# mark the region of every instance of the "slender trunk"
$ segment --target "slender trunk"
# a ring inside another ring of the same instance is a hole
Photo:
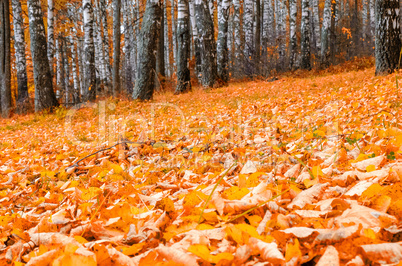
[[[207,0],[195,0],[195,13],[199,28],[199,34],[201,50],[202,68],[202,86],[205,88],[211,88],[215,86],[216,80],[217,67],[216,64],[216,46],[214,36],[213,26],[212,19],[210,15],[209,8]]]
[[[131,0],[123,0],[124,7],[123,10],[124,33],[124,39],[125,61],[125,90],[128,95],[132,95],[133,89],[133,82],[132,78],[133,78],[132,54],[132,50],[133,36],[132,38],[133,32],[133,26],[132,28],[133,23],[131,13]]]
[[[176,30],[177,26],[175,20],[175,0],[171,0],[171,15],[172,33],[172,40],[173,58],[173,72],[177,71],[176,70],[177,54],[177,34]]]
[[[331,23],[331,0],[325,0],[325,4],[324,9],[322,26],[321,37],[321,63],[324,67],[324,65],[328,65],[329,53],[328,49],[329,47],[328,40],[329,42],[329,31]]]
[[[56,41],[57,47],[57,60],[56,64],[57,68],[56,71],[57,74],[56,79],[57,83],[56,94],[56,98],[59,100],[66,89],[65,76],[65,70],[63,64],[64,60],[63,45],[64,45],[61,36],[59,36]]]
[[[276,25],[277,43],[279,58],[278,64],[277,65],[277,69],[282,70],[282,72],[285,68],[284,69],[285,64],[286,46],[286,25],[287,9],[284,0],[277,0],[276,3],[275,9],[276,15]]]
[[[217,64],[218,76],[224,84],[227,84],[229,78],[228,63],[229,63],[228,56],[228,22],[230,2],[229,0],[219,0],[218,9],[218,27],[219,27],[218,31],[217,52]]]
[[[255,0],[255,5],[256,3],[255,10],[255,31],[254,50],[254,59],[253,57],[254,63],[254,70],[255,74],[259,75],[260,73],[259,69],[260,63],[260,58],[261,38],[261,1],[259,0]]]
[[[337,16],[338,11],[337,10],[337,3],[336,1],[332,1],[331,4],[331,24],[330,43],[330,50],[331,64],[335,64],[336,44],[336,38]]]
[[[310,59],[310,29],[309,0],[302,0],[302,8],[301,29],[301,68],[304,69],[309,69],[311,68]]]
[[[95,18],[94,29],[95,32],[94,41],[96,43],[95,48],[95,62],[98,70],[100,82],[102,85],[105,81],[107,76],[106,70],[107,66],[104,51],[102,33],[101,24],[102,26],[101,19],[101,14],[99,1],[95,0],[95,6],[96,8],[94,14]]]
[[[233,0],[234,13],[233,16],[234,38],[234,55],[235,59],[234,66],[234,76],[239,78],[241,77],[243,72],[242,69],[243,58],[243,54],[241,44],[241,31],[240,26],[241,28],[240,17],[240,1],[238,0]]]
[[[119,72],[120,68],[120,18],[121,0],[113,0],[113,95],[116,97],[120,92],[120,76]]]
[[[157,47],[157,62],[156,66],[157,80],[158,86],[160,85],[162,90],[165,77],[165,60],[164,51],[165,47],[164,34],[164,12],[162,12],[161,19],[160,32],[158,36],[159,36]]]
[[[245,44],[244,51],[244,72],[246,76],[252,76],[254,73],[254,64],[253,60],[254,56],[254,41],[253,18],[253,8],[254,10],[253,0],[244,0],[243,5],[243,28]]]
[[[10,52],[10,46],[11,42],[10,31],[10,23],[9,4],[9,0],[0,0],[0,57],[0,108],[2,117],[8,118],[10,114],[11,104],[11,75]]]
[[[63,64],[65,76],[65,104],[67,107],[70,101],[70,72],[69,63],[68,52],[67,50],[68,46],[67,39],[65,38],[63,38]]]
[[[84,87],[85,99],[88,101],[94,101],[96,98],[96,79],[95,56],[94,40],[93,31],[93,26],[94,22],[93,17],[93,8],[91,0],[83,0],[84,34],[84,44],[85,62],[84,61],[85,68],[85,89]]]
[[[376,0],[376,34],[375,43],[376,75],[385,75],[393,72],[398,67],[399,55],[401,50],[400,29],[398,13],[399,13],[399,0]]]
[[[182,93],[191,90],[190,73],[189,67],[190,47],[190,37],[189,4],[188,0],[178,0],[178,6],[177,35],[178,44],[177,65],[177,85],[175,93]]]
[[[79,97],[80,85],[79,78],[77,74],[78,70],[77,63],[77,44],[73,35],[70,35],[70,40],[72,48],[71,50],[72,58],[72,66],[73,86],[73,102],[76,103],[79,101]]]
[[[170,69],[169,50],[170,43],[169,40],[169,29],[168,25],[167,8],[167,0],[165,0],[164,3],[164,11],[163,9],[164,17],[164,38],[165,42],[164,46],[165,50],[164,52],[165,58],[165,72],[166,76],[170,77],[171,76]]]
[[[376,25],[375,16],[375,0],[370,0],[369,8],[370,16],[370,25],[371,41],[373,41],[375,37],[375,29]],[[398,16],[401,18],[402,18],[402,15]]]
[[[297,42],[296,29],[297,9],[297,0],[289,0],[289,4],[290,14],[289,18],[290,30],[290,50],[289,61],[290,69],[294,69],[296,61],[297,55]],[[302,25],[302,34],[303,32],[303,23]],[[303,8],[302,10],[302,17],[303,15]],[[303,17],[302,19],[302,24],[303,22]]]
[[[141,27],[139,51],[141,55],[138,66],[138,74],[133,95],[133,99],[148,100],[152,98],[154,90],[156,60],[155,53],[156,52],[158,36],[160,32],[160,27],[162,11],[162,3],[158,0],[148,0]]]
[[[109,86],[111,82],[110,79],[112,75],[110,60],[110,49],[109,40],[108,25],[107,18],[108,16],[106,8],[106,0],[99,0],[99,7],[101,15],[100,18],[102,22],[103,32],[103,39],[102,37],[103,42],[103,46],[105,59],[105,63],[106,79],[104,82],[106,83],[106,86]]]
[[[321,43],[321,35],[320,26],[319,7],[319,1],[317,0],[312,0],[313,6],[313,13],[314,29],[315,41],[316,51],[318,58],[320,57]]]
[[[48,0],[47,20],[47,24],[48,28],[47,29],[48,43],[48,47],[47,54],[50,66],[50,70],[53,77],[54,59],[54,43],[55,45],[54,36],[54,4],[53,0]]]
[[[202,74],[202,69],[201,65],[202,65],[201,55],[201,51],[200,40],[198,34],[198,27],[196,21],[195,13],[194,0],[191,0],[189,8],[190,14],[191,23],[193,40],[194,44],[195,56],[195,68],[198,80],[201,84]]]
[[[12,0],[13,17],[14,35],[15,57],[15,61],[17,72],[18,95],[17,102],[17,109],[19,113],[25,113],[27,110],[29,104],[29,100],[27,80],[26,60],[25,53],[25,41],[24,26],[23,21],[21,4],[20,0]]]
[[[52,110],[59,105],[54,94],[50,70],[49,61],[47,55],[47,45],[41,5],[39,0],[28,0],[28,7],[29,25],[33,66],[34,73],[35,93],[35,111],[40,111],[46,109]]]

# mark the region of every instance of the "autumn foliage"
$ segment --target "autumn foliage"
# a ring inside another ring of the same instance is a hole
[[[188,94],[177,96],[167,92],[158,94],[153,102],[136,102],[109,100],[74,111],[60,108],[53,114],[33,114],[0,121],[0,264],[11,265],[213,265],[253,265],[261,261],[268,265],[299,265],[307,262],[319,265],[397,265],[402,258],[402,136],[399,91],[397,81],[398,73],[384,77],[375,77],[371,59],[360,59],[322,72],[300,72],[287,74],[272,82],[264,81],[234,83],[227,87],[206,91],[196,89]]]

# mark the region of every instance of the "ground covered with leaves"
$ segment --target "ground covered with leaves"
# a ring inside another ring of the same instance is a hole
[[[399,95],[396,74],[375,78],[371,59],[361,59],[319,72],[298,72],[286,74],[273,81],[240,82],[209,91],[196,90],[187,94],[177,96],[167,92],[156,95],[154,101],[143,103],[109,99],[75,110],[58,109],[55,114],[33,114],[0,121],[0,264],[31,265],[296,265],[304,264],[313,265],[397,265],[402,259],[402,159],[401,99]]]

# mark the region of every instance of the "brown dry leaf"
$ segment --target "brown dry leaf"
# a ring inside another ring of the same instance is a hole
[[[267,243],[263,241],[253,237],[252,236],[249,240],[249,246],[253,251],[258,253],[264,261],[267,261],[276,264],[281,264],[285,262],[285,258],[281,252],[280,252],[276,243]]]
[[[317,263],[316,265],[319,266],[339,266],[340,264],[339,256],[338,252],[334,246],[327,246],[327,247],[323,255]]]
[[[402,261],[402,242],[396,243],[385,243],[381,244],[363,245],[361,247],[361,251],[363,256],[368,259],[373,263],[385,264],[389,264],[393,263],[394,264]]]

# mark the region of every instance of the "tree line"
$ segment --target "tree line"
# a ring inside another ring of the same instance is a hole
[[[230,79],[252,78],[257,77],[274,78],[280,72],[298,69],[324,68],[358,56],[376,55],[376,74],[392,73],[398,67],[401,48],[401,35],[399,9],[399,1],[391,0],[178,0],[80,0],[67,1],[13,0],[0,0],[0,110],[3,117],[8,117],[12,109],[22,114],[30,109],[32,94],[35,111],[54,108],[61,104],[66,105],[95,100],[97,96],[118,96],[124,94],[134,99],[147,100],[152,99],[155,88],[163,88],[167,83],[174,84],[176,94],[190,91],[195,81],[204,88],[213,88],[228,84]]]

